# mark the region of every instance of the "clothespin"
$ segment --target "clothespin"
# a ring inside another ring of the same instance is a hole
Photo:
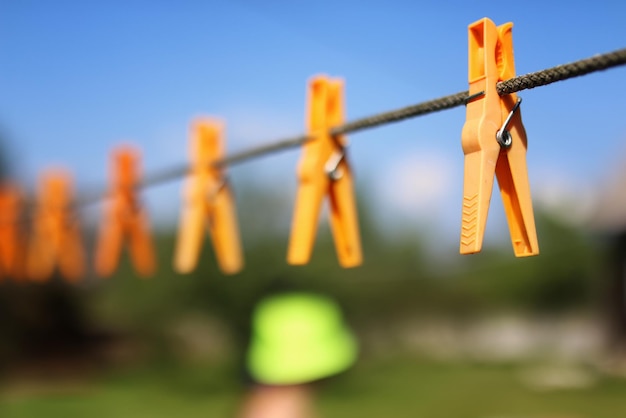
[[[110,190],[110,196],[104,211],[103,219],[100,228],[95,257],[95,270],[101,276],[109,276],[116,270],[124,241],[128,241],[130,255],[135,268],[138,274],[145,277],[153,275],[156,265],[154,250],[150,232],[147,212],[142,206],[136,190],[140,183],[139,154],[135,149],[127,146],[120,146],[111,153]]]
[[[4,183],[0,185],[0,278],[9,277],[16,279],[21,275],[21,266],[23,259],[24,244],[21,232],[22,196],[18,187],[10,183]]]
[[[26,262],[26,272],[28,277],[36,281],[47,281],[53,274],[56,266],[67,281],[75,282],[84,276],[86,268],[86,259],[77,216],[72,204],[73,194],[72,178],[67,172],[58,170],[50,170],[43,173],[39,182],[39,188],[31,235]]]
[[[225,168],[214,164],[224,156],[224,146],[223,125],[215,119],[205,119],[194,122],[190,142],[191,170],[184,189],[179,231],[174,261],[175,270],[181,273],[189,273],[196,267],[206,228],[209,232],[219,267],[226,274],[234,274],[242,269],[243,259],[236,217],[235,202],[225,172]]]
[[[331,135],[328,130],[342,124],[344,120],[344,101],[342,80],[321,75],[313,78],[309,82],[308,105],[308,124],[307,131],[310,138],[303,146],[303,151],[298,170],[298,178],[299,182],[287,258],[290,264],[305,264],[309,261],[316,233],[322,200],[327,196],[330,202],[330,217],[331,227],[339,262],[344,267],[353,267],[361,264],[362,257],[352,174],[346,156],[346,141],[343,135]]]
[[[460,250],[461,254],[476,253],[481,249],[493,185],[494,172],[497,177],[506,213],[515,255],[519,257],[534,255],[539,253],[526,162],[527,138],[521,119],[520,101],[515,94],[500,97],[496,89],[496,83],[515,77],[515,72],[512,41],[512,22],[496,27],[490,19],[484,18],[469,26],[469,95],[466,120],[462,133],[462,145],[465,156],[463,208]]]

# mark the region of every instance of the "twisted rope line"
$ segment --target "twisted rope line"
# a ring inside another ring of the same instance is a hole
[[[537,87],[603,70],[626,64],[626,48],[611,52],[594,56],[589,58],[543,70],[516,77],[506,81],[498,83],[497,90],[499,95],[505,95],[527,89],[531,89]]]
[[[601,54],[574,62],[523,75],[498,83],[496,88],[500,96],[557,82],[626,64],[626,48],[607,53]],[[330,130],[330,135],[337,135],[351,133],[440,111],[457,107],[465,104],[468,98],[468,91],[464,91],[431,100],[347,122]],[[243,162],[264,155],[300,146],[310,138],[306,134],[287,138],[232,154],[212,164],[217,167],[221,167]],[[144,188],[154,186],[174,180],[184,176],[188,173],[188,166],[183,164],[153,173],[149,173],[139,187]],[[84,196],[77,201],[77,206],[89,205],[97,202],[101,199],[101,195],[94,192]]]
[[[626,48],[570,63],[516,77],[497,84],[496,88],[500,96],[545,85],[626,64]],[[398,121],[460,106],[466,103],[469,92],[465,91],[403,108],[367,117],[347,123],[331,130],[331,134],[343,134]]]

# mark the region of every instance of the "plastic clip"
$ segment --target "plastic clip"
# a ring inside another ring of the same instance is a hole
[[[22,195],[18,187],[9,183],[4,183],[0,185],[0,278],[9,277],[15,279],[21,278],[21,265],[23,261],[24,244],[20,221],[21,221],[22,205],[23,204]]]
[[[340,265],[344,267],[354,267],[362,264],[362,255],[352,174],[346,156],[346,141],[343,135],[331,135],[329,130],[342,124],[344,120],[344,106],[343,81],[320,75],[311,79],[309,83],[308,106],[308,135],[312,138],[303,145],[303,151],[298,170],[298,188],[287,258],[288,263],[297,265],[305,264],[309,261],[315,239],[322,200],[328,195],[330,203],[330,218],[331,228]]]
[[[511,94],[500,97],[496,89],[497,83],[515,77],[515,72],[512,41],[512,22],[497,27],[487,17],[469,25],[469,95],[474,98],[466,104],[467,115],[462,134],[462,145],[465,156],[463,208],[460,250],[462,254],[475,253],[481,250],[493,185],[494,171],[498,180],[510,231],[514,252],[517,257],[539,254],[526,162],[527,140],[521,117],[517,95]]]
[[[219,267],[224,274],[233,274],[239,272],[243,266],[243,259],[236,216],[235,200],[226,176],[224,167],[213,164],[224,156],[224,146],[223,125],[215,119],[202,119],[194,123],[190,140],[191,171],[184,188],[178,239],[174,259],[174,269],[180,273],[189,273],[196,267],[202,245],[206,227],[208,229]]]
[[[36,281],[46,281],[52,276],[57,265],[62,276],[69,282],[75,282],[85,275],[86,267],[86,259],[77,216],[72,204],[73,194],[73,183],[70,175],[66,172],[58,170],[51,170],[43,173],[40,179],[36,210],[34,216],[31,241],[29,245],[26,263],[27,276]]]
[[[140,183],[140,174],[139,169],[140,157],[138,151],[128,146],[123,146],[114,150],[111,157],[110,197],[105,207],[96,249],[95,262],[95,270],[99,276],[110,276],[117,268],[124,240],[128,241],[129,252],[136,271],[140,276],[147,277],[154,274],[156,267],[156,263],[153,244],[151,240],[151,236],[147,211],[143,207],[137,195],[137,188]]]

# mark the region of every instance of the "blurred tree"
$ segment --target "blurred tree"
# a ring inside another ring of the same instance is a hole
[[[352,269],[342,269],[338,265],[328,223],[321,221],[312,259],[306,266],[288,266],[285,261],[289,230],[291,202],[282,192],[250,188],[241,191],[238,207],[246,261],[245,269],[237,275],[225,276],[218,270],[210,241],[206,238],[198,268],[187,276],[178,276],[171,269],[171,258],[175,242],[175,231],[164,232],[156,239],[160,263],[157,276],[146,281],[135,278],[125,257],[116,275],[107,281],[94,281],[90,308],[99,322],[109,328],[116,329],[168,351],[167,328],[191,314],[199,314],[219,319],[228,332],[238,354],[242,355],[249,332],[249,316],[254,303],[267,291],[277,285],[323,292],[334,297],[345,307],[349,318],[358,329],[379,328],[387,331],[394,322],[434,314],[466,318],[473,313],[509,309],[546,313],[553,313],[588,307],[596,295],[592,272],[596,260],[594,247],[584,232],[543,213],[536,213],[542,253],[537,257],[514,259],[508,242],[503,250],[486,248],[480,255],[461,257],[451,248],[449,257],[426,257],[419,231],[399,237],[384,236],[380,225],[370,215],[367,204],[361,201],[359,211],[365,258],[364,266]]]
[[[460,284],[476,303],[487,308],[501,308],[518,309],[540,313],[555,313],[589,307],[598,296],[597,285],[594,281],[594,273],[598,260],[597,250],[588,235],[579,228],[570,225],[544,212],[536,211],[536,221],[540,244],[540,256],[514,259],[510,247],[496,250],[492,248],[485,249],[480,256],[470,256],[467,261],[467,270],[461,274]]]
[[[604,271],[607,279],[606,291],[602,299],[606,301],[605,311],[610,332],[610,345],[613,350],[623,353],[626,349],[626,231],[620,231],[613,234],[606,239],[608,248]]]
[[[207,235],[197,269],[189,275],[179,277],[171,270],[171,256],[175,241],[175,232],[164,232],[158,239],[158,251],[161,262],[157,276],[151,280],[143,281],[132,278],[126,261],[111,280],[97,285],[100,291],[94,295],[96,314],[106,322],[119,325],[157,340],[164,331],[164,325],[190,312],[202,312],[218,318],[226,325],[237,347],[243,348],[249,333],[248,323],[252,307],[263,294],[277,286],[319,291],[332,296],[345,306],[354,319],[364,323],[410,311],[428,298],[419,282],[422,277],[425,263],[417,241],[384,239],[363,201],[359,206],[361,230],[365,256],[364,266],[353,269],[342,269],[338,264],[328,222],[321,219],[311,262],[305,266],[288,266],[285,259],[291,218],[291,204],[283,193],[250,188],[242,190],[238,204],[246,265],[242,272],[233,276],[225,276],[218,270],[210,241]]]
[[[619,356],[623,356],[626,351],[626,233],[626,164],[624,164],[624,155],[621,155],[613,166],[609,167],[605,177],[598,185],[597,201],[589,223],[605,249],[605,256],[602,267],[599,271],[603,280],[599,281],[604,285],[602,300],[610,335],[610,349],[616,352]]]

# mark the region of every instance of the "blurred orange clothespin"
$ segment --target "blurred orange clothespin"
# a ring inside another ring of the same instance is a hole
[[[78,221],[77,215],[72,205],[73,193],[72,179],[68,172],[57,170],[51,170],[45,172],[41,175],[37,200],[37,206],[35,210],[26,264],[26,272],[28,277],[37,281],[47,281],[52,275],[56,266],[67,281],[75,282],[84,276],[86,268],[86,258]]]
[[[174,260],[174,269],[180,273],[189,273],[196,267],[202,244],[204,234],[207,227],[211,238],[219,267],[225,274],[234,274],[242,269],[243,260],[236,217],[235,202],[226,177],[224,167],[213,164],[224,156],[223,124],[215,120],[207,119],[196,121],[192,128],[190,143],[191,172],[184,189],[179,231]]]
[[[519,108],[521,101],[515,93],[500,97],[496,89],[497,83],[515,77],[515,72],[512,41],[512,22],[496,27],[490,19],[484,18],[469,25],[469,95],[466,120],[462,133],[462,144],[465,157],[463,208],[460,250],[461,254],[476,253],[481,249],[493,185],[494,172],[497,177],[506,213],[515,255],[519,257],[534,255],[539,253],[526,162],[527,140]]]
[[[118,264],[123,243],[127,238],[131,258],[138,274],[145,277],[152,275],[156,268],[156,263],[153,245],[149,228],[148,216],[146,210],[142,207],[136,190],[140,183],[139,162],[139,153],[131,147],[123,146],[114,150],[111,155],[110,182],[111,186],[109,199],[105,207],[95,254],[95,270],[99,276],[110,276],[115,270]]]
[[[21,274],[21,266],[24,255],[24,245],[20,224],[22,212],[22,196],[17,186],[9,183],[4,183],[0,185],[0,278],[9,277],[16,279],[20,278]]]
[[[361,264],[362,256],[352,174],[346,158],[346,141],[343,135],[331,135],[329,130],[343,123],[344,113],[343,80],[333,79],[320,75],[310,80],[308,99],[308,135],[312,138],[303,145],[303,152],[298,170],[299,183],[287,259],[290,264],[304,264],[309,261],[317,229],[317,224],[323,199],[328,195],[330,202],[330,222],[339,262],[344,267],[353,267]]]

